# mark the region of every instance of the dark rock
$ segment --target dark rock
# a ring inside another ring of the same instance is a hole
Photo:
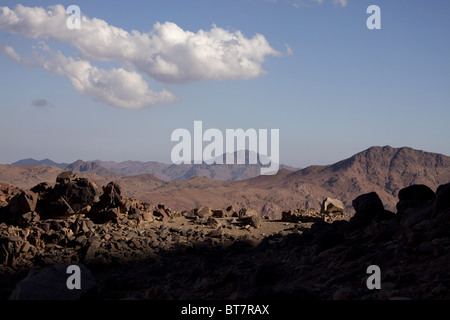
[[[212,210],[212,217],[218,218],[222,218],[227,217],[227,214],[222,210]]]
[[[261,226],[261,217],[254,215],[250,216],[243,216],[239,218],[239,220],[242,224],[247,225],[249,225],[255,228],[260,228]]]
[[[100,201],[103,206],[108,206],[119,207],[122,203],[122,189],[120,185],[114,182],[110,182],[104,187],[103,188],[103,193],[100,197]]]
[[[220,224],[216,218],[210,217],[209,217],[206,224],[211,227],[214,228],[218,228]]]
[[[433,205],[432,212],[432,218],[436,217],[439,213],[450,208],[450,183],[447,184],[443,185],[442,185],[437,188],[436,195],[436,199]]]
[[[9,208],[9,212],[12,214],[21,214],[33,211],[35,211],[38,199],[38,195],[31,191],[25,191],[13,197],[10,201],[8,206]]]
[[[238,213],[238,217],[240,218],[253,216],[257,216],[259,215],[257,211],[253,209],[245,208],[241,208]]]
[[[377,193],[372,192],[365,194],[361,195],[352,201],[352,204],[355,210],[355,214],[352,218],[352,220],[358,219],[359,220],[369,221],[373,219],[378,212],[384,211],[384,207],[382,202]]]
[[[89,218],[96,224],[103,224],[110,221],[116,221],[120,218],[120,213],[118,208],[106,208],[102,210],[94,212],[89,214]]]
[[[70,171],[65,171],[59,174],[56,179],[56,182],[60,184],[64,184],[70,182],[71,177],[73,176],[73,172],[69,170]]]
[[[436,194],[428,187],[424,185],[414,185],[401,189],[398,194],[399,200],[396,206],[397,210],[397,213],[401,215],[406,214],[407,209],[412,208],[412,209],[416,208],[420,208],[428,203],[433,202],[436,198]]]
[[[17,216],[16,224],[23,227],[23,226],[27,226],[32,224],[32,223],[40,221],[40,215],[35,212],[27,212],[27,213]]]
[[[61,197],[57,201],[53,202],[47,204],[47,211],[42,213],[47,218],[66,218],[74,214],[75,212],[69,204],[65,199]]]
[[[55,218],[65,216],[71,212],[70,214],[84,210],[94,204],[100,193],[98,186],[92,180],[85,178],[76,178],[62,183],[58,183],[53,189],[49,189],[45,192],[44,197],[39,200],[37,211],[43,216],[47,218]],[[66,214],[62,207],[67,204],[71,208]]]
[[[52,187],[48,182],[43,182],[30,189],[33,192],[37,194],[39,198],[43,198],[47,196],[48,192],[51,191]]]

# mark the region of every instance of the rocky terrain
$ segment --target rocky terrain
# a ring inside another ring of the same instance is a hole
[[[154,205],[127,197],[118,182],[109,182],[100,188],[95,181],[64,171],[57,176],[56,184],[42,183],[28,190],[2,184],[0,195],[0,286],[2,299],[70,299],[79,298],[102,299],[401,299],[450,299],[450,276],[448,272],[450,257],[450,184],[441,185],[435,191],[422,184],[409,186],[399,191],[395,212],[387,210],[376,192],[363,193],[352,200],[355,212],[353,216],[346,214],[344,204],[336,199],[324,198],[320,209],[294,208],[282,212],[280,219],[272,219],[249,207],[197,207],[179,211],[162,204]],[[81,265],[83,272],[84,289],[76,292],[65,289],[67,274],[63,271],[71,264]],[[368,290],[366,267],[374,264],[381,268],[381,290]]]

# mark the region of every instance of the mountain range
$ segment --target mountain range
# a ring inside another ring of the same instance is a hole
[[[256,164],[225,164],[221,165],[215,164],[209,165],[205,163],[199,164],[183,164],[179,165],[162,163],[153,161],[146,162],[136,161],[127,161],[121,162],[96,160],[94,161],[88,161],[78,160],[70,164],[64,163],[57,163],[49,159],[37,160],[30,158],[11,163],[12,165],[19,166],[39,165],[50,166],[54,166],[71,170],[74,172],[91,172],[106,177],[117,178],[123,176],[128,176],[144,174],[150,174],[164,181],[169,181],[173,180],[180,181],[192,178],[197,176],[206,177],[215,180],[243,180],[258,176],[262,166],[259,162]],[[280,169],[296,170],[296,168],[280,164]],[[250,151],[245,151],[245,163],[249,163]],[[237,163],[237,151],[234,154],[235,163]],[[225,154],[221,162],[225,163]],[[255,158],[259,159],[256,153]]]
[[[127,162],[121,163],[105,162],[85,163],[81,161],[68,167],[81,176],[88,177],[103,185],[112,179],[123,186],[128,196],[154,204],[163,203],[177,210],[202,206],[209,206],[215,208],[225,208],[231,205],[237,207],[249,207],[257,210],[263,215],[274,217],[280,216],[282,211],[294,208],[318,208],[325,197],[339,198],[344,204],[347,212],[353,212],[352,200],[361,194],[376,191],[388,210],[394,211],[400,189],[413,184],[424,184],[433,189],[450,181],[450,157],[440,154],[427,152],[406,147],[398,148],[388,146],[370,148],[334,164],[322,166],[311,166],[298,170],[281,169],[275,176],[257,176],[247,179],[230,179],[214,180],[210,177],[231,177],[231,173],[239,172],[238,168],[227,168],[234,165],[189,166],[185,169],[180,167],[169,170],[170,166],[157,163]],[[7,183],[24,188],[30,188],[43,181],[53,182],[61,171],[59,167],[38,165],[26,166],[0,165],[0,182]],[[178,176],[184,179],[165,181],[155,174],[135,174],[146,168],[157,168],[156,163],[160,168],[158,172],[175,172],[179,170]],[[195,176],[203,173],[207,176]]]
[[[55,166],[60,168],[64,168],[68,166],[70,164],[66,163],[58,163],[51,160],[47,158],[42,160],[36,160],[32,158],[26,158],[28,159],[23,159],[16,162],[12,163],[12,165],[19,166],[39,165],[50,166]]]

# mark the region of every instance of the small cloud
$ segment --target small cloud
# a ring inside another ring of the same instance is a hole
[[[348,3],[348,1],[346,0],[333,0],[333,3],[336,4],[340,4],[342,8],[343,7],[346,7]]]
[[[293,49],[286,43],[285,42],[286,51],[286,55],[288,56],[292,56],[294,53]]]
[[[32,105],[36,107],[45,107],[51,104],[47,101],[49,100],[43,99],[37,99],[39,100],[34,100],[32,101]]]

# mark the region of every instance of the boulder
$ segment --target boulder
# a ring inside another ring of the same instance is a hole
[[[183,212],[182,214],[185,218],[190,219],[195,219],[197,218],[196,213],[197,209],[191,209],[191,210]]]
[[[321,208],[321,213],[330,215],[335,214],[342,214],[344,211],[344,207],[343,202],[337,199],[333,199],[328,197],[323,200]]]
[[[128,208],[123,204],[127,201],[122,196],[122,188],[116,182],[111,182],[102,188],[104,193],[99,197],[99,201],[93,204],[87,216],[94,222],[99,224],[104,223],[108,221],[117,220],[120,214],[120,212],[125,210]],[[127,209],[131,209],[131,203],[129,208]]]
[[[212,211],[210,207],[201,207],[197,210],[196,215],[200,218],[207,218],[211,216],[212,216]]]
[[[256,210],[247,208],[241,208],[238,213],[238,217],[240,218],[254,216],[259,216],[258,212]]]
[[[59,197],[55,202],[51,202],[47,204],[47,208],[46,212],[41,214],[44,214],[46,218],[66,218],[74,214],[75,212],[67,201],[63,197]]]
[[[64,183],[58,183],[52,190],[48,192],[47,196],[41,200],[40,208],[41,212],[46,210],[45,203],[50,203],[59,201],[60,198],[63,198],[70,206],[74,212],[78,212],[87,206],[92,206],[98,198],[100,191],[98,187],[95,182],[89,179],[85,178],[76,178]]]
[[[442,185],[437,188],[436,195],[436,199],[433,205],[432,212],[432,217],[434,218],[438,216],[440,212],[450,209],[450,183],[447,184],[443,185]]]
[[[218,218],[222,218],[227,217],[226,211],[225,213],[223,210],[217,209],[216,210],[212,210],[212,217]]]
[[[37,194],[31,191],[24,191],[19,194],[13,197],[10,201],[8,207],[9,205],[9,212],[12,214],[21,214],[29,212],[35,211],[38,199],[38,198]]]
[[[252,215],[250,216],[243,216],[239,218],[239,220],[242,224],[247,225],[249,225],[255,228],[260,228],[261,226],[261,217],[260,217],[256,215]]]
[[[408,187],[404,188],[400,190],[398,196],[399,200],[396,206],[398,214],[403,215],[407,213],[408,209],[415,209],[420,208],[431,203],[435,201],[437,195],[430,188],[424,185],[418,184],[420,185],[412,185]]]
[[[45,198],[50,191],[52,190],[52,186],[47,182],[43,182],[30,189],[33,192],[37,194],[40,199]]]
[[[207,220],[207,226],[209,226],[213,228],[218,228],[220,225],[219,221],[215,218],[213,217],[209,217]]]
[[[27,226],[32,224],[32,223],[40,221],[40,217],[38,213],[34,212],[28,212],[17,216],[16,219],[16,224],[19,226]]]
[[[59,174],[56,179],[56,182],[60,184],[64,184],[70,182],[71,177],[73,176],[73,172],[69,170],[67,171],[65,171]]]
[[[378,213],[384,210],[384,206],[381,200],[376,192],[373,192],[365,194],[359,196],[352,201],[352,204],[355,210],[355,214],[353,218],[360,218],[366,220],[370,220]]]
[[[119,207],[122,203],[122,189],[120,185],[115,182],[111,182],[104,186],[103,189],[103,193],[100,197],[100,201],[103,206],[110,206]]]

